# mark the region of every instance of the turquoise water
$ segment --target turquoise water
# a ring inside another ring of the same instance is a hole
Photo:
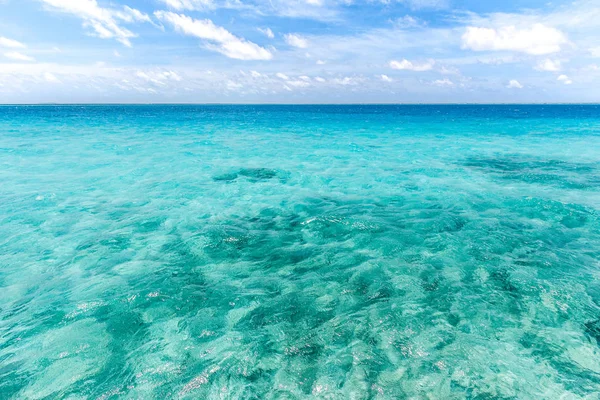
[[[600,392],[600,106],[0,106],[0,399],[33,399],[305,399],[596,399]]]

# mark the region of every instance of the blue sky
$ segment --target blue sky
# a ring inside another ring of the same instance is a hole
[[[570,2],[469,0],[58,0],[0,0],[0,103],[76,102],[146,102],[304,103],[587,102],[600,102],[600,0]]]

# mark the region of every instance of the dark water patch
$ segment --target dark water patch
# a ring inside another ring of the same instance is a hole
[[[232,182],[240,178],[246,178],[248,181],[253,182],[268,181],[277,178],[284,182],[288,179],[289,174],[285,172],[267,168],[242,168],[238,170],[214,176],[213,180],[217,182]]]
[[[117,234],[100,240],[99,245],[109,248],[111,251],[115,251],[126,250],[130,248],[131,240],[130,235],[124,234]]]
[[[518,287],[514,284],[512,279],[511,274],[507,269],[500,268],[493,271],[490,276],[500,289],[508,294],[513,297],[520,297],[520,292]]]
[[[188,271],[194,268],[205,264],[206,260],[190,246],[190,241],[174,235],[174,237],[161,246],[160,252],[161,256],[161,261],[168,265],[170,273],[174,276],[176,276],[182,272]]]
[[[264,328],[274,325],[280,326],[281,332],[292,341],[298,340],[306,335],[326,322],[331,320],[335,314],[333,310],[322,310],[318,308],[315,302],[315,298],[298,291],[285,294],[281,294],[268,303],[264,303],[247,314],[239,323],[239,329],[249,329],[249,331],[260,331]],[[263,332],[259,334],[267,334],[269,337],[277,332]],[[318,351],[314,348],[311,352]]]
[[[388,280],[380,267],[373,266],[373,267],[354,274],[350,278],[346,286],[349,294],[358,302],[356,306],[360,307],[357,311],[365,306],[372,305],[379,303],[385,303],[402,294],[402,291],[394,287]]]
[[[104,306],[97,309],[94,315],[99,322],[105,324],[107,333],[110,335],[111,339],[108,344],[110,351],[110,357],[104,365],[97,375],[98,379],[93,385],[93,391],[98,395],[115,389],[114,382],[123,382],[123,386],[132,385],[135,381],[135,371],[131,369],[132,365],[127,361],[128,355],[133,354],[141,348],[145,348],[146,344],[150,337],[148,326],[137,312],[129,310],[121,310],[113,306]]]
[[[567,228],[572,229],[581,228],[587,225],[591,227],[595,227],[599,226],[600,219],[596,210],[578,204],[566,203],[549,199],[533,197],[527,197],[518,199],[510,199],[504,205],[513,213],[531,220],[541,220],[550,223],[550,227],[554,229],[559,228]],[[539,227],[539,225],[533,225],[528,221],[522,221],[521,224],[527,223],[529,225],[521,225],[519,229],[527,231],[536,230],[543,231],[543,227]],[[501,224],[506,228],[510,228],[510,223],[515,223],[508,219]]]
[[[506,156],[502,157],[479,158],[475,157],[468,158],[462,162],[463,166],[501,172],[520,172],[528,170],[555,171],[564,171],[582,173],[592,173],[598,170],[598,163],[583,163],[569,162],[558,160],[542,160],[524,156]]]
[[[278,176],[278,174],[276,170],[265,168],[243,168],[238,171],[238,175],[246,177],[250,179],[257,180],[265,180],[272,179]]]
[[[462,162],[461,166],[492,174],[503,180],[518,181],[526,183],[554,186],[567,189],[582,190],[594,189],[600,187],[600,166],[596,163],[580,163],[555,160],[542,160],[520,156],[506,156],[495,158],[469,158]]]
[[[600,346],[600,319],[595,319],[597,320],[592,320],[585,323],[584,326],[584,331],[591,341]]]
[[[66,314],[63,308],[65,303],[65,299],[53,299],[49,301],[48,296],[40,296],[41,287],[32,290],[10,306],[0,311],[0,320],[5,330],[3,333],[3,345],[17,345],[21,342],[26,342],[26,340],[42,334],[62,324],[65,318]],[[42,308],[39,304],[47,304],[49,308]]]
[[[25,364],[23,361],[13,362],[9,360],[14,354],[8,354],[0,358],[0,398],[7,399],[17,398],[18,392],[22,390],[29,382],[33,378],[34,374],[30,371],[26,371]]]
[[[137,232],[142,233],[150,233],[158,231],[163,225],[166,220],[163,216],[159,218],[144,219],[139,221],[134,224],[134,228]]]
[[[196,248],[214,260],[244,260],[273,263],[281,265],[299,264],[323,251],[319,246],[330,246],[334,243],[342,243],[352,239],[357,240],[357,245],[368,244],[374,237],[383,234],[386,230],[377,219],[367,216],[356,215],[351,209],[343,210],[345,214],[332,214],[328,212],[330,204],[319,202],[312,204],[302,204],[280,209],[266,209],[251,217],[231,217],[218,224],[214,224],[203,227],[193,241],[197,242]]]
[[[226,174],[217,175],[213,177],[213,180],[219,182],[231,182],[237,179],[238,178],[238,174],[236,173],[224,173]]]

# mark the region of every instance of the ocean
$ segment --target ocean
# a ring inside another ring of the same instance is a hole
[[[52,105],[0,107],[0,399],[594,399],[600,393],[600,105],[305,105],[301,106],[251,105]]]

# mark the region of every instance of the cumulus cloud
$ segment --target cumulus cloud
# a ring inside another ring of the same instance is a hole
[[[512,88],[521,89],[523,88],[523,86],[519,81],[515,80],[510,80],[509,84],[507,86],[508,88]]]
[[[185,35],[192,36],[205,40],[207,43],[206,48],[220,53],[230,58],[244,60],[270,60],[273,56],[270,51],[252,42],[237,37],[222,27],[216,26],[210,19],[197,20],[183,14],[179,14],[165,11],[157,11],[153,14],[160,20],[171,24],[175,30]]]
[[[394,60],[389,63],[389,65],[392,69],[403,70],[417,71],[418,72],[428,71],[432,69],[434,65],[434,61],[429,61],[422,63],[414,63],[406,59],[402,59],[404,60],[398,61]]]
[[[114,39],[126,46],[131,47],[131,43],[130,39],[138,36],[120,25],[120,22],[130,23],[137,22],[151,22],[150,17],[140,11],[126,6],[122,9],[104,8],[99,6],[96,0],[40,0],[45,4],[55,10],[61,12],[75,16],[83,20],[84,27],[91,29],[93,36],[105,39]]]
[[[540,71],[543,71],[556,72],[561,70],[561,62],[558,60],[545,59],[545,60],[540,61],[535,68],[536,69]]]
[[[286,75],[282,73],[277,73],[276,76],[277,77],[283,80],[289,80],[289,77]]]
[[[26,46],[22,43],[15,40],[9,39],[5,37],[0,37],[0,47],[9,48],[25,48]]]
[[[308,41],[304,38],[301,36],[294,34],[288,34],[284,36],[286,43],[294,47],[303,49],[308,47]]]
[[[25,61],[30,62],[35,60],[34,58],[18,52],[6,52],[8,53],[4,53],[4,57],[14,60],[21,61]]]
[[[544,55],[559,52],[562,46],[568,42],[566,36],[560,31],[554,28],[538,23],[529,28],[519,29],[514,26],[507,26],[499,28],[491,28],[468,26],[462,37],[462,48],[477,51],[512,51],[521,52],[533,55]]]
[[[566,75],[563,74],[558,77],[557,80],[564,83],[565,85],[569,85],[573,83],[571,79]]]
[[[384,74],[380,75],[381,80],[385,82],[393,82],[393,80],[388,76]]]

